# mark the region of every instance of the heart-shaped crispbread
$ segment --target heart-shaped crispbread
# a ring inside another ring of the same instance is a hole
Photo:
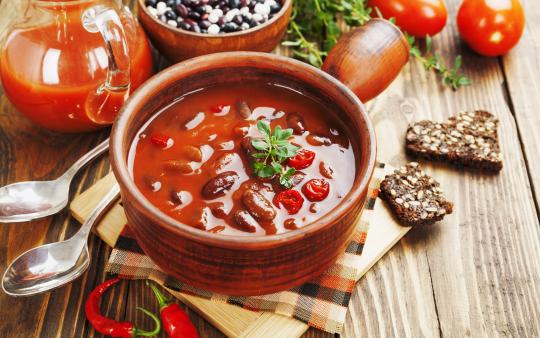
[[[380,196],[387,202],[394,213],[402,224],[410,226],[423,225],[430,224],[442,220],[445,215],[452,213],[453,204],[444,197],[439,183],[420,169],[417,162],[412,162],[402,167],[395,170],[393,174],[387,175],[380,185]]]
[[[472,112],[464,112],[452,117],[445,124],[426,120],[411,124],[408,128],[406,136],[406,149],[408,154],[430,160],[436,160],[462,166],[482,169],[496,172],[501,170],[503,165],[501,157],[497,131],[499,121],[495,116],[486,111],[476,111]]]

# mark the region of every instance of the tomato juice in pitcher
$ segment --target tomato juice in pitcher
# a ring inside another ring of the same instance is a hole
[[[27,0],[21,7],[20,17],[7,29],[0,54],[0,73],[5,93],[16,108],[33,122],[49,129],[65,132],[77,132],[93,130],[110,124],[129,94],[152,74],[152,60],[150,46],[142,29],[126,8],[116,1],[76,0],[59,2],[38,0]]]

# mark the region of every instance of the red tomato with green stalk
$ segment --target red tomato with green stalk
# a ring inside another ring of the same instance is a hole
[[[368,5],[372,10],[372,16],[378,16],[377,8],[382,15],[386,19],[394,18],[397,25],[404,31],[415,37],[423,38],[428,35],[433,36],[440,32],[446,24],[447,18],[447,10],[443,0],[368,0]]]
[[[523,32],[525,20],[523,8],[519,0],[464,0],[459,10],[457,17],[457,23],[460,34],[463,39],[473,50],[482,55],[487,56],[497,56],[505,54],[517,44]]]

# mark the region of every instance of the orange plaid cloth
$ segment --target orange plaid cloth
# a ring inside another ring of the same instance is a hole
[[[379,184],[384,177],[384,164],[378,164],[371,182],[367,199],[355,233],[345,252],[338,259],[335,264],[315,280],[289,290],[266,295],[245,297],[229,296],[214,293],[192,287],[165,274],[147,257],[126,229],[118,240],[116,246],[112,251],[106,269],[110,273],[119,274],[126,278],[145,279],[150,277],[170,289],[217,301],[230,303],[250,310],[263,311],[268,311],[295,318],[305,322],[310,326],[332,333],[341,333],[346,316],[348,306],[354,286],[361,276],[361,272],[358,266],[358,259],[361,254],[366,240],[370,217],[375,206]]]

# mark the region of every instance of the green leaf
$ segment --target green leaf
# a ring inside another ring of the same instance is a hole
[[[269,137],[270,137],[271,134],[270,129],[270,125],[267,121],[263,120],[259,120],[257,124],[257,129],[266,136]]]
[[[256,171],[256,172],[259,177],[266,178],[270,177],[276,174],[276,173],[273,167],[272,166],[268,166],[263,164],[263,166],[261,169],[257,170]]]
[[[314,54],[309,54],[308,57],[307,57],[310,64],[316,67],[319,67],[323,64],[319,61],[321,60]]]
[[[272,135],[275,139],[276,140],[281,140],[282,138],[282,129],[280,125],[277,125],[274,129]]]
[[[255,149],[263,151],[267,150],[269,148],[269,144],[264,140],[260,139],[253,139],[251,142],[252,145]]]
[[[297,171],[293,168],[289,168],[285,173],[281,174],[279,178],[280,184],[287,188],[291,188],[292,186],[292,175]]]
[[[293,129],[289,128],[282,130],[282,139],[285,140],[286,140],[291,137],[293,133]]]
[[[282,165],[278,162],[275,162],[275,161],[271,163],[271,165],[273,169],[276,173],[280,173],[284,170],[283,169]]]

